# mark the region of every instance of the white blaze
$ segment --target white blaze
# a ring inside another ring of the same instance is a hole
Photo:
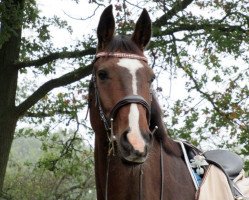
[[[139,126],[139,111],[137,105],[137,104],[132,103],[130,106],[130,111],[128,119],[129,121],[129,126],[131,130],[130,131],[127,135],[127,137],[129,141],[135,150],[142,152],[144,151],[145,143],[142,137]],[[143,67],[142,63],[139,60],[126,58],[121,58],[117,64],[120,66],[125,68],[128,69],[128,70],[132,77],[132,93],[133,95],[137,95],[137,80],[136,73],[138,69]]]

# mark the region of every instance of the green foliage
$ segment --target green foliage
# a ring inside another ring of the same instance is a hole
[[[168,57],[164,59],[169,68],[164,68],[170,73],[172,67],[176,68],[175,72],[179,75],[184,71],[184,75],[188,80],[185,89],[195,97],[190,102],[187,98],[177,100],[177,103],[168,108],[173,108],[172,119],[172,124],[168,123],[171,129],[175,127],[174,132],[178,136],[183,136],[178,134],[179,124],[184,125],[185,128],[183,132],[187,135],[198,135],[201,139],[205,132],[204,128],[217,136],[225,130],[232,136],[237,136],[243,132],[248,132],[248,128],[240,125],[244,125],[248,124],[248,120],[244,116],[248,111],[248,95],[241,95],[243,88],[246,85],[245,76],[248,80],[248,74],[241,75],[241,71],[245,72],[248,68],[242,57],[247,58],[246,54],[242,55],[248,48],[248,43],[246,34],[248,29],[248,16],[244,13],[246,6],[248,9],[248,4],[234,4],[228,2],[222,5],[211,1],[197,1],[194,5],[198,7],[203,11],[215,10],[217,12],[221,11],[219,15],[211,15],[206,17],[194,13],[190,8],[184,15],[180,13],[177,17],[169,20],[163,27],[167,27],[165,34],[169,33],[168,38],[164,37],[168,45],[162,46],[161,36],[156,36],[157,39],[153,41],[152,51],[149,47],[151,53],[156,47],[158,55],[162,54]],[[193,101],[202,102],[198,109],[190,110],[191,116],[185,115],[178,115],[178,111],[184,112]],[[209,105],[204,115],[199,108],[203,105]],[[240,60],[234,65],[227,60],[236,60],[239,56]],[[159,68],[162,63],[160,59],[157,65]],[[202,131],[198,133],[194,130],[198,130],[203,127]]]
[[[18,132],[18,137],[14,140],[14,144],[12,149],[8,167],[4,190],[7,196],[12,199],[72,199],[88,199],[90,200],[95,198],[94,178],[93,173],[93,158],[92,147],[85,145],[77,132],[63,130],[57,133],[48,133],[46,130],[40,131],[29,129],[23,129]]]
[[[22,10],[23,4],[21,3],[18,4],[18,6],[13,5],[16,3],[12,0],[7,0],[9,1],[1,1],[0,4],[0,13],[1,25],[0,44],[0,49],[4,43],[5,42],[9,39],[12,34],[18,35],[17,30],[18,29],[22,26],[22,22],[23,16]]]

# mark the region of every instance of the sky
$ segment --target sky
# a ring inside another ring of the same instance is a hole
[[[80,40],[82,36],[83,35],[92,34],[94,28],[96,28],[100,15],[104,7],[97,9],[95,14],[95,11],[96,7],[93,3],[90,7],[88,1],[84,0],[85,1],[79,1],[79,5],[70,0],[39,0],[38,4],[41,10],[41,14],[43,14],[46,16],[52,16],[56,15],[63,18],[68,21],[73,30],[74,30],[72,35],[69,34],[65,32],[64,34],[55,34],[55,36],[53,40],[58,46],[62,45],[63,46],[65,45],[65,41],[69,42],[73,42],[76,40]],[[91,19],[87,17],[92,16]]]

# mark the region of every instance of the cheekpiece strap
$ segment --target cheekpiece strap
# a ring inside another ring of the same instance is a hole
[[[142,60],[146,62],[148,62],[148,59],[144,56],[140,56],[136,54],[127,53],[113,52],[100,52],[96,54],[96,58],[103,57],[108,57],[108,56],[120,58],[128,58]]]

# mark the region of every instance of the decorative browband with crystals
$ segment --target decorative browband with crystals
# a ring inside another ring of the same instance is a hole
[[[127,53],[113,52],[100,52],[96,54],[96,58],[103,57],[108,57],[108,56],[120,58],[128,58],[142,60],[146,62],[148,62],[148,59],[144,56],[140,56],[136,54]]]

